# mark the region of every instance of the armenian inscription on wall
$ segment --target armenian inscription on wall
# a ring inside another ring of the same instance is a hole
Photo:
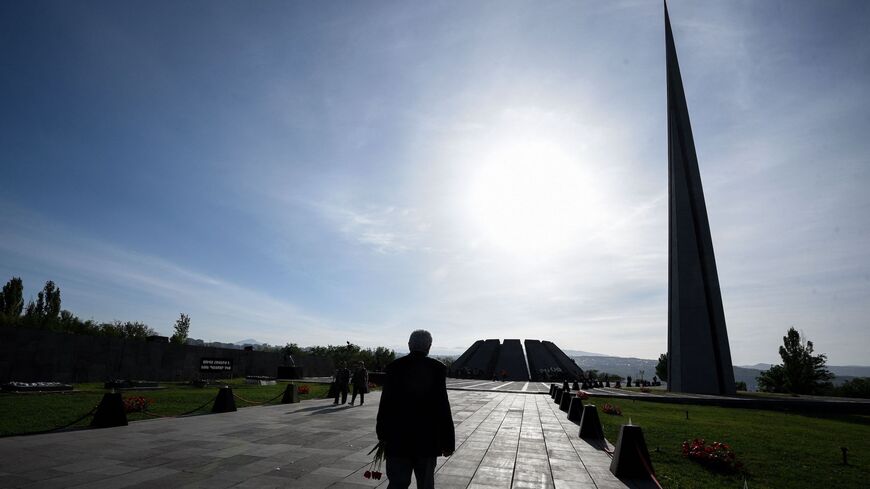
[[[200,364],[200,372],[206,373],[209,372],[224,372],[233,370],[233,363],[232,359],[210,358],[202,358]]]

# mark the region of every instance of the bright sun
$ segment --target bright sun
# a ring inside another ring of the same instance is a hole
[[[594,229],[596,217],[595,193],[579,162],[565,154],[555,144],[541,143],[524,143],[510,145],[492,153],[479,163],[471,179],[467,212],[476,235],[482,241],[513,254],[535,257],[564,251]]]

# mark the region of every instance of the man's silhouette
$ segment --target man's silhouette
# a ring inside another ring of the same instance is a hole
[[[410,354],[398,359],[386,366],[386,377],[378,412],[376,429],[379,440],[384,443],[386,456],[386,471],[389,482],[388,489],[403,489],[409,486],[413,469],[419,489],[434,489],[434,471],[438,455],[449,456],[455,451],[455,437],[453,421],[446,389],[446,367],[440,362],[427,356],[432,343],[431,334],[424,330],[416,330],[411,335],[408,343]]]

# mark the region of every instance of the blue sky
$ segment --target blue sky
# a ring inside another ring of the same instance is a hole
[[[478,338],[550,338],[563,348],[653,358],[667,349],[667,158],[662,7],[657,1],[583,2],[31,2],[0,3],[0,277],[22,276],[28,298],[49,278],[61,287],[64,306],[83,318],[141,320],[167,335],[180,311],[192,316],[191,336],[225,342],[251,337],[275,344],[357,343],[402,348],[411,329],[432,330],[437,352],[460,352]],[[865,2],[670,2],[670,9],[704,183],[734,363],[775,362],[781,338],[790,325],[804,332],[833,364],[869,364],[870,250],[870,98],[870,5]]]

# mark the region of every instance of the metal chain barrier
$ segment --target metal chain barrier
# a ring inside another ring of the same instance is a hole
[[[65,429],[78,423],[95,413],[98,407],[99,406],[94,406],[91,410],[73,421],[61,426],[60,426],[45,430],[26,432],[18,434],[6,435],[7,436],[25,436],[50,433]]]
[[[78,423],[95,413],[100,405],[96,405],[88,412],[76,419],[64,425],[45,430],[6,435],[4,436],[25,436],[30,435],[45,434],[65,429]],[[189,416],[201,410],[214,402],[218,395],[216,395],[203,404],[187,412],[176,415],[162,415],[149,412],[146,410],[138,411],[130,414],[140,413],[151,418],[176,418]],[[264,405],[274,401],[282,397],[285,393],[283,392],[274,397],[265,401],[259,402],[249,400],[235,394],[233,394],[234,397],[246,403],[254,405]]]
[[[234,397],[246,403],[257,405],[264,405],[276,400],[284,395],[284,392],[282,392],[275,397],[268,400],[260,402],[248,400],[234,393],[233,394]]]
[[[184,413],[177,415],[171,417],[182,417],[190,415],[204,408],[210,404],[214,404],[213,403],[217,397],[217,395],[215,395],[215,396],[202,405],[194,409]]]

